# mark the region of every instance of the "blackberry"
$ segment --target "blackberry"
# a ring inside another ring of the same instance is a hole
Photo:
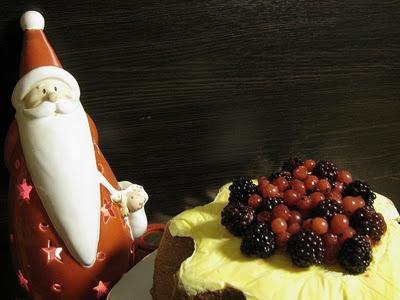
[[[309,230],[303,230],[291,236],[287,244],[287,250],[289,253],[293,262],[296,266],[303,267],[307,267],[313,264],[321,264],[324,258],[325,250],[322,239],[318,235],[313,232]]]
[[[293,178],[290,172],[286,171],[280,171],[278,172],[273,173],[269,176],[268,180],[271,182],[277,178],[279,177],[283,177],[289,182],[293,180]]]
[[[320,180],[321,179],[327,178],[330,182],[334,182],[336,176],[338,172],[338,169],[335,164],[331,163],[333,162],[322,160],[324,161],[318,161],[315,166],[313,170],[313,174],[317,176]]]
[[[345,240],[338,255],[338,261],[349,273],[354,274],[359,274],[364,272],[367,268],[372,260],[372,252],[370,244],[365,236],[357,234],[351,238]]]
[[[256,193],[256,185],[249,179],[247,179],[243,177],[238,177],[240,178],[235,178],[229,188],[230,192],[229,202],[240,202],[246,205],[247,205],[249,196]]]
[[[225,226],[230,232],[236,236],[240,236],[244,235],[249,226],[255,219],[255,213],[253,208],[244,205],[239,202],[234,203],[230,203],[222,210],[221,215],[221,224]]]
[[[284,202],[282,198],[275,197],[273,198],[267,198],[263,199],[263,203],[262,206],[263,210],[272,211],[272,210],[276,205],[283,204]]]
[[[254,255],[262,258],[266,258],[272,254],[275,250],[276,246],[275,239],[275,234],[271,230],[268,224],[262,223],[263,224],[254,223],[249,229],[246,234],[243,238],[240,248],[242,253],[248,256]]]
[[[359,234],[364,235],[368,235],[371,239],[373,243],[379,241],[386,230],[386,224],[384,219],[382,215],[378,213],[371,207],[364,207],[357,210],[353,214],[350,219],[350,224]]]
[[[299,166],[303,165],[303,160],[297,157],[292,157],[294,158],[290,158],[285,162],[284,163],[282,167],[282,171],[286,171],[291,172],[296,168]]]
[[[313,209],[312,214],[313,217],[321,217],[325,219],[329,222],[335,214],[344,214],[344,210],[342,204],[341,204],[334,200],[330,199],[324,199],[323,201],[319,202],[317,206]]]
[[[343,196],[361,196],[364,200],[367,206],[373,206],[374,201],[376,197],[375,193],[373,193],[369,184],[365,182],[359,181],[361,180],[357,180],[352,182],[348,185],[347,186],[344,191]]]

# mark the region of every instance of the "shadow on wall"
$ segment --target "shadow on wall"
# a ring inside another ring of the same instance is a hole
[[[11,102],[11,95],[14,87],[18,79],[19,62],[21,50],[22,36],[18,18],[8,22],[1,33],[1,37],[0,52],[1,63],[0,74],[0,180],[0,250],[0,265],[2,265],[4,274],[13,274],[11,257],[9,252],[7,206],[8,182],[8,172],[3,162],[4,152],[4,141],[10,124],[14,117],[14,111]],[[15,295],[18,288],[16,277],[11,276],[7,276],[0,282],[0,288],[5,295]]]
[[[1,161],[0,174],[0,178],[8,178],[8,173],[3,162],[4,147],[3,146],[6,135],[10,124],[13,118],[14,112],[11,103],[11,95],[14,87],[18,79],[19,62],[21,50],[22,38],[22,34],[19,25],[19,20],[15,19],[16,20],[9,21],[2,32],[2,40],[5,44],[0,45],[0,55],[2,62],[2,68],[0,68],[0,121],[1,119],[0,128],[0,140],[2,141],[0,151]],[[1,179],[0,184],[1,189],[8,186],[6,181]]]

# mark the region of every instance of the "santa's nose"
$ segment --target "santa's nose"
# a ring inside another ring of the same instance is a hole
[[[58,93],[54,92],[47,92],[46,97],[48,101],[55,102],[59,99],[59,97]]]

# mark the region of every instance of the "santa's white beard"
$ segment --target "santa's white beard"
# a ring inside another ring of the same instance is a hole
[[[55,113],[66,114],[70,113],[77,109],[81,102],[64,99],[60,99],[55,103],[49,101],[45,101],[36,107],[27,109],[23,109],[23,113],[28,117],[33,118],[41,118],[51,116]]]
[[[59,100],[56,104],[46,101],[32,109],[18,109],[16,115],[21,143],[28,169],[37,192],[52,223],[74,258],[84,266],[90,266],[95,262],[99,237],[100,223],[100,191],[97,167],[92,139],[86,114],[79,100],[74,102],[70,100]]]

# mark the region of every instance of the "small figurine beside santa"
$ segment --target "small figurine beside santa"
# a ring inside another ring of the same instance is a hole
[[[9,201],[10,243],[19,282],[33,299],[99,299],[106,296],[112,285],[133,265],[133,239],[142,235],[148,226],[144,208],[148,196],[142,187],[126,181],[118,183],[98,145],[99,139],[97,130],[92,120],[85,112],[80,101],[80,88],[74,77],[63,68],[44,33],[44,19],[38,12],[28,11],[21,18],[21,25],[24,32],[24,37],[20,67],[20,78],[12,94],[12,101],[16,114],[5,141],[5,162],[10,172]]]

